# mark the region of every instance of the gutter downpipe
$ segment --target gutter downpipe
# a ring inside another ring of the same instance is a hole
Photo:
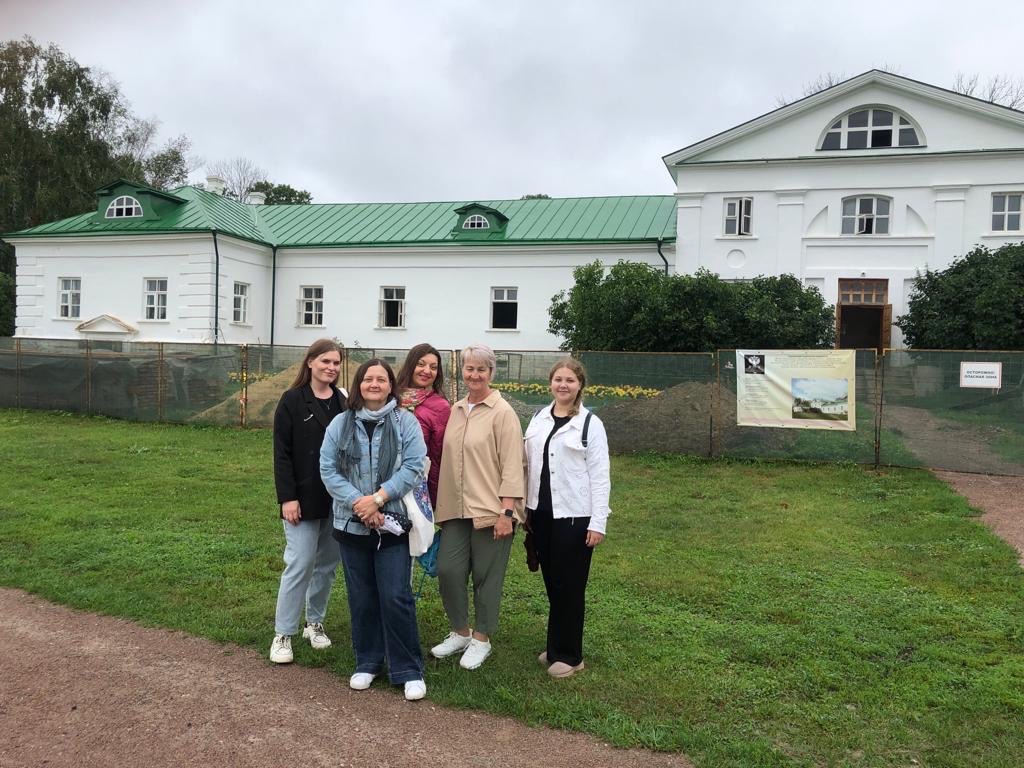
[[[669,275],[669,264],[665,256],[662,251],[662,246],[664,239],[661,237],[659,237],[656,242],[657,248],[658,253],[664,263],[664,272],[666,276]]]
[[[216,352],[219,336],[219,265],[220,267],[217,231],[215,228],[212,232],[215,254],[215,280],[213,332],[214,336],[213,344],[215,353]]]
[[[276,305],[276,264],[278,245],[272,245],[272,273],[271,296],[270,319],[270,346],[274,347],[275,329],[275,313],[274,309]]]

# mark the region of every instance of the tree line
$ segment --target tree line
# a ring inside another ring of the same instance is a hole
[[[192,141],[184,134],[159,142],[159,120],[136,116],[116,83],[103,74],[80,64],[54,44],[44,46],[27,37],[0,43],[0,233],[16,231],[88,211],[95,206],[94,190],[120,177],[142,182],[161,189],[172,189],[188,183],[191,172],[203,165],[201,158],[192,154]],[[266,171],[243,158],[207,164],[207,172],[226,178],[228,194],[243,201],[253,190],[265,193],[267,204],[310,203],[311,193],[268,180]],[[13,246],[0,241],[0,337],[13,335],[15,315],[15,262]],[[255,171],[254,176],[242,178],[231,174],[240,165]]]

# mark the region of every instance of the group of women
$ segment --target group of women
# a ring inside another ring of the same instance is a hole
[[[387,362],[374,358],[358,366],[349,391],[337,387],[342,351],[332,340],[319,340],[309,347],[298,377],[280,400],[274,422],[275,478],[286,542],[270,657],[275,664],[292,662],[291,637],[296,634],[305,602],[304,636],[316,650],[332,645],[322,626],[339,558],[346,578],[355,664],[349,687],[363,691],[386,669],[391,684],[403,686],[407,701],[425,697],[424,667],[412,590],[408,533],[412,525],[402,498],[425,479],[441,533],[437,561],[440,596],[452,631],[429,651],[437,659],[459,654],[464,669],[477,669],[491,653],[491,638],[497,629],[504,579],[516,526],[529,527],[550,605],[546,647],[538,658],[552,677],[567,677],[582,669],[585,593],[593,550],[604,539],[610,489],[607,437],[602,422],[581,404],[587,377],[581,363],[569,357],[556,364],[548,375],[553,402],[535,413],[524,435],[517,414],[491,385],[497,363],[492,349],[474,344],[461,351],[461,373],[468,395],[451,406],[445,395],[441,354],[429,343],[411,349],[397,377]],[[471,620],[469,582],[472,586],[473,614]]]

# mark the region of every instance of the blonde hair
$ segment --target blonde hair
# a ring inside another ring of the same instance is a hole
[[[460,355],[460,363],[464,364],[465,359],[474,359],[486,363],[489,369],[493,372],[496,367],[496,357],[493,349],[486,345],[477,343],[478,344],[472,344],[462,349]]]
[[[572,357],[568,357],[560,360],[550,369],[548,379],[550,384],[554,376],[557,371],[564,368],[570,370],[579,381],[580,386],[570,410],[570,416],[574,416],[578,414],[582,401],[584,389],[586,385],[586,371],[581,362]]]

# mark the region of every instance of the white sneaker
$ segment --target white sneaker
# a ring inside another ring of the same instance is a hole
[[[416,701],[424,698],[426,694],[426,687],[423,680],[415,680],[404,683],[404,696],[407,701]]]
[[[293,652],[291,646],[291,637],[287,635],[276,634],[272,642],[269,657],[270,661],[277,664],[284,664],[293,662]]]
[[[470,645],[471,639],[471,635],[463,636],[455,632],[450,632],[446,638],[439,644],[431,648],[431,654],[436,658],[445,658],[466,649]]]
[[[312,624],[306,624],[303,630],[303,638],[309,639],[311,646],[315,649],[324,649],[329,647],[333,644],[324,631],[322,623],[316,623]]]
[[[470,670],[478,668],[491,653],[491,643],[482,641],[472,638],[460,660],[460,666],[465,669]]]
[[[376,676],[373,674],[362,672],[353,674],[350,678],[349,684],[351,689],[356,690],[364,690],[369,688]]]

